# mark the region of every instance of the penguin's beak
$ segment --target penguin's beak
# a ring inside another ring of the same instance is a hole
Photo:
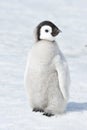
[[[52,33],[52,36],[56,36],[60,33],[62,32],[59,28],[55,28]]]
[[[61,29],[60,31],[59,29],[59,33],[62,33]]]

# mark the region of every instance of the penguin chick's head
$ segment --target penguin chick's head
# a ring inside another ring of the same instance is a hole
[[[40,23],[36,28],[36,41],[43,40],[54,41],[55,40],[55,36],[57,36],[61,31],[57,26],[56,28],[56,24],[55,26],[52,22],[48,21],[44,21]]]

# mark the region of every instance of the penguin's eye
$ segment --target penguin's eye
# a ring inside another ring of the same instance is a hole
[[[47,29],[44,31],[47,33],[50,31]]]

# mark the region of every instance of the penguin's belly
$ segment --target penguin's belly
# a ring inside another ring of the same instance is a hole
[[[58,80],[57,73],[51,66],[47,67],[45,66],[44,68],[43,66],[41,70],[41,66],[39,70],[31,69],[30,70],[28,77],[28,90],[31,101],[34,105],[35,107],[35,105],[37,106],[39,104],[44,107],[47,105],[48,101],[48,91],[53,88],[56,89],[54,88],[58,88]]]
[[[54,84],[54,80],[56,82],[55,80],[57,79],[54,78],[55,76],[54,77],[55,73],[55,68],[53,63],[52,62],[53,56],[54,58],[55,53],[49,49],[45,48],[47,49],[43,50],[45,49],[41,50],[41,48],[37,50],[36,48],[35,50],[31,52],[31,56],[29,64],[28,74],[27,78],[28,84],[27,86],[29,94],[31,101],[34,105],[41,104],[45,106],[46,105],[48,100],[47,101],[48,97],[48,88],[52,86],[52,81]]]

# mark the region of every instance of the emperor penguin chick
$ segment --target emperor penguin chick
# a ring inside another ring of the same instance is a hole
[[[68,66],[66,61],[58,46],[56,40],[55,42],[55,37],[61,32],[58,27],[51,22],[49,21],[43,21],[36,27],[35,36],[36,40],[35,43],[29,53],[28,60],[27,58],[27,62],[24,79],[25,86],[27,89],[28,96],[29,98],[29,102],[32,108],[32,110],[37,112],[38,111],[43,112],[43,115],[50,116],[63,113],[65,111],[69,95],[69,82],[70,82]]]

